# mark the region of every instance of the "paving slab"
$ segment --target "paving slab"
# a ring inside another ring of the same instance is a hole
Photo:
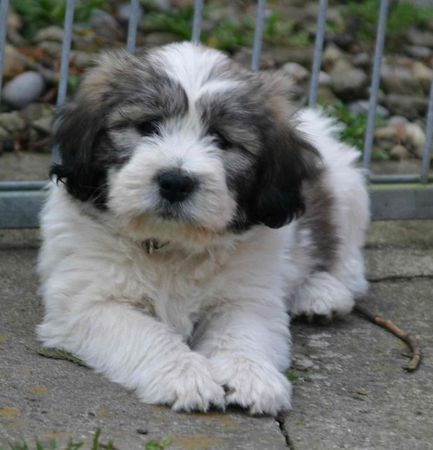
[[[71,438],[85,441],[88,449],[95,430],[101,428],[103,442],[113,441],[119,450],[142,449],[149,440],[172,439],[167,449],[306,449],[433,449],[433,321],[431,312],[433,304],[433,281],[430,273],[433,243],[433,222],[389,222],[373,224],[369,237],[367,252],[369,276],[372,280],[372,297],[365,302],[369,308],[394,320],[403,328],[419,334],[423,345],[424,361],[418,372],[409,374],[402,370],[404,345],[400,341],[383,330],[353,315],[328,325],[321,325],[295,322],[292,327],[294,342],[294,367],[288,376],[295,381],[294,410],[278,421],[271,418],[252,418],[240,411],[231,410],[226,413],[196,414],[178,414],[164,407],[141,404],[133,394],[87,369],[66,361],[49,359],[38,355],[34,329],[42,314],[35,271],[35,262],[39,243],[37,230],[0,231],[0,442],[37,438],[45,442],[54,437],[62,444]]]
[[[38,356],[34,330],[42,315],[40,300],[36,294],[38,285],[35,270],[37,241],[32,240],[36,233],[28,232],[14,243],[9,232],[2,232],[4,243],[0,252],[0,293],[0,442],[39,439],[43,442],[49,442],[54,436],[61,447],[70,439],[85,441],[89,446],[95,430],[100,428],[103,442],[113,441],[117,448],[124,450],[142,449],[149,440],[171,439],[170,449],[188,450],[199,449],[267,449],[278,450],[287,448],[277,421],[271,418],[252,418],[241,412],[201,414],[183,414],[172,412],[169,408],[145,405],[137,400],[136,396],[88,369],[66,361],[50,359]]]

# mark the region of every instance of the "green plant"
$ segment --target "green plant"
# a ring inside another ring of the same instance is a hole
[[[187,40],[191,39],[191,27],[193,15],[193,7],[188,6],[174,11],[166,12],[168,11],[151,11],[144,16],[143,26],[148,31],[159,31],[170,32],[177,35],[181,38]]]
[[[334,117],[337,121],[343,125],[343,127],[340,133],[340,137],[342,141],[361,150],[363,150],[366,129],[368,120],[366,115],[352,113],[344,104],[340,102],[333,107],[324,107],[325,112],[330,116]],[[373,151],[373,158],[385,160],[390,159],[387,153],[383,151]],[[379,127],[383,125],[383,119],[377,116],[375,125]]]
[[[165,450],[167,446],[171,444],[172,440],[170,437],[165,437],[160,441],[152,440],[147,442],[145,446],[145,450]]]
[[[66,0],[11,0],[11,4],[23,20],[23,34],[27,37],[31,37],[41,28],[51,25],[59,25],[63,24],[66,5]],[[104,0],[77,0],[74,12],[74,21],[79,22],[88,20],[92,12],[95,8],[101,8],[104,4]]]
[[[413,5],[410,1],[399,2],[393,1],[390,7],[387,25],[387,41],[391,46],[397,43],[398,39],[411,27],[424,29],[433,18],[433,7],[421,7]],[[343,13],[349,21],[352,30],[355,34],[357,39],[361,39],[369,41],[375,38],[379,11],[379,0],[371,0],[355,1],[353,0],[346,5]]]

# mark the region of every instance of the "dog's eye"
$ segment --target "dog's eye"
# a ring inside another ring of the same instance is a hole
[[[138,132],[139,133],[143,136],[150,136],[154,134],[159,134],[159,122],[156,120],[146,120],[148,121],[139,122],[135,124],[135,127]]]
[[[213,139],[215,143],[220,149],[225,150],[232,146],[232,145],[228,139],[220,132],[216,131],[212,131],[210,134]]]

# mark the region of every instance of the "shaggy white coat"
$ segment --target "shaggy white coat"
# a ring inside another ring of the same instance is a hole
[[[155,195],[149,181],[156,169],[167,166],[173,157],[173,147],[165,141],[152,143],[161,150],[158,155],[137,151],[123,168],[110,176],[109,208],[116,212],[115,217],[97,213],[90,206],[71,197],[61,184],[50,186],[49,197],[42,214],[43,245],[39,257],[39,268],[45,312],[43,323],[38,328],[38,336],[45,345],[70,351],[113,381],[135,391],[144,402],[170,405],[176,410],[208,410],[211,405],[222,408],[233,402],[245,407],[252,413],[276,414],[291,405],[291,385],[284,373],[290,362],[289,310],[292,314],[323,315],[342,314],[351,311],[356,296],[365,293],[366,287],[361,250],[368,218],[368,199],[362,173],[353,166],[359,155],[355,150],[337,141],[333,123],[310,109],[299,112],[299,127],[319,150],[327,167],[326,181],[331,188],[336,201],[334,210],[340,242],[337,259],[331,272],[319,272],[309,275],[313,262],[308,252],[309,236],[307,232],[298,239],[296,220],[279,230],[257,225],[245,233],[202,233],[185,225],[167,224],[148,215]],[[177,144],[175,157],[183,159],[189,170],[195,171],[209,184],[191,208],[191,214],[217,231],[227,224],[236,206],[224,183],[224,169],[210,151],[204,153],[193,135],[194,117],[190,117],[185,129],[183,145]],[[192,80],[174,54],[165,55],[168,69],[192,97],[205,88]],[[144,250],[143,242],[147,237],[169,242],[167,246],[150,254]],[[140,201],[149,203],[139,220],[130,219],[134,211],[142,207]],[[206,65],[217,63],[219,53],[209,52]],[[204,65],[193,69],[200,74],[208,69]],[[227,89],[214,84],[208,90]]]

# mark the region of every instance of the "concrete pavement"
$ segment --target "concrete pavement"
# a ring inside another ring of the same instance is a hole
[[[44,358],[37,354],[34,328],[42,313],[34,268],[38,245],[37,231],[0,231],[0,443],[25,439],[32,443],[35,437],[47,443],[54,436],[61,445],[71,438],[89,443],[96,429],[101,427],[101,442],[112,440],[119,450],[143,449],[148,441],[170,437],[171,443],[165,447],[172,450],[242,449],[248,450],[297,449],[433,449],[433,226],[433,222],[377,222],[372,227],[366,252],[373,296],[367,303],[368,307],[420,336],[424,354],[423,364],[417,373],[409,374],[402,370],[404,346],[400,341],[383,330],[353,315],[329,325],[310,324],[295,322],[292,327],[294,342],[294,365],[288,376],[294,381],[294,411],[279,419],[250,417],[240,411],[232,410],[226,413],[196,414],[177,414],[166,408],[141,404],[133,394],[85,368],[67,361]]]

